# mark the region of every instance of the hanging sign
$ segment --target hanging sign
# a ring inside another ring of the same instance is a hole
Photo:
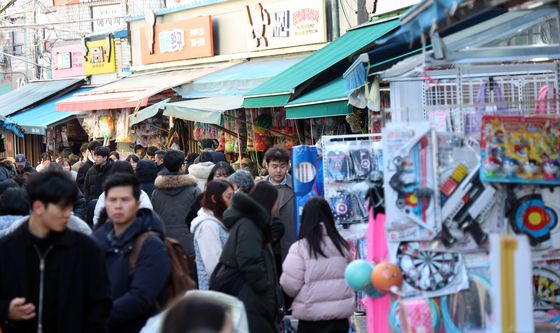
[[[212,24],[212,20],[211,16],[205,16],[192,19],[169,23],[157,24],[155,16],[152,12],[146,14],[144,29],[142,31],[141,43],[142,53],[142,64],[148,64],[166,62],[187,59],[206,57],[210,57],[214,55]]]
[[[116,71],[116,66],[114,44],[114,40],[111,35],[107,35],[106,38],[93,41],[85,41],[86,54],[85,59],[85,64],[84,66],[86,75],[112,73]]]
[[[262,2],[254,5],[248,5],[245,7],[247,23],[247,37],[250,50],[257,50],[295,46],[326,42],[326,13],[324,0],[309,0],[303,1],[291,0],[271,4]]]
[[[82,46],[78,44],[70,45],[55,47],[51,50],[51,55],[52,63],[51,61],[52,77],[56,79],[69,77],[84,76],[84,70]]]
[[[122,29],[126,29],[126,24],[123,18],[124,14],[123,6],[120,4],[111,4],[113,5],[92,6],[93,28],[93,32],[97,34],[102,33],[107,33],[116,31]]]

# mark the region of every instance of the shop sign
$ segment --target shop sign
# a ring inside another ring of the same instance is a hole
[[[147,64],[166,62],[187,59],[206,57],[210,57],[214,55],[213,39],[212,34],[212,20],[211,16],[205,16],[192,19],[169,23],[156,24],[155,14],[151,12],[146,15],[145,25],[141,35],[142,63]]]
[[[420,2],[420,0],[401,0],[397,1],[391,0],[366,0],[366,9],[370,16],[377,16],[391,12],[411,6],[416,4]]]
[[[247,28],[247,37],[250,50],[258,50],[275,48],[279,48],[325,42],[327,41],[326,28],[326,13],[324,0],[308,0],[304,1],[296,0],[290,0],[271,4],[262,2],[255,5],[246,5]]]
[[[104,33],[113,32],[122,29],[127,28],[123,18],[124,14],[122,4],[113,4],[109,5],[96,6],[92,7],[93,29],[93,33]]]
[[[204,6],[219,3],[225,2],[228,0],[166,0],[166,8],[185,7],[192,8]]]
[[[85,46],[87,50],[85,57],[85,62],[84,66],[86,75],[90,75],[112,73],[116,71],[116,66],[114,44],[114,40],[109,34],[106,38],[92,41],[85,41]]]
[[[51,54],[52,64],[51,62],[52,76],[55,79],[70,77],[84,76],[84,66],[83,47],[78,44],[56,47],[52,48]]]

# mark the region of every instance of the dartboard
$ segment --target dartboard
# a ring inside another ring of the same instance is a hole
[[[560,306],[560,276],[555,272],[547,268],[536,266],[538,267],[533,267],[533,284],[534,306],[535,309],[549,309]]]
[[[556,224],[558,218],[555,211],[551,208],[546,206],[540,194],[531,194],[523,197],[519,199],[514,207],[514,214],[510,214],[510,221],[516,232],[527,234],[529,237],[538,241],[544,241],[550,237],[550,233]]]
[[[459,272],[461,257],[458,253],[437,252],[421,249],[419,243],[413,242],[402,242],[399,246],[397,253],[397,263],[401,268],[405,282],[415,289],[423,291],[434,291],[439,290],[445,287],[453,281]]]

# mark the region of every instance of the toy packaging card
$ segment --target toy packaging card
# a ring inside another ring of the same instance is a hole
[[[560,118],[556,117],[536,116],[495,116],[485,115],[482,120],[481,153],[482,160],[481,181],[514,183],[560,185],[560,157],[559,153],[560,145]]]
[[[410,123],[390,123],[384,129],[383,133],[384,181],[386,210],[388,219],[386,225],[389,241],[422,240],[431,240],[441,231],[441,220],[438,190],[437,163],[437,142],[436,133],[431,127],[429,122],[412,122]]]
[[[535,324],[550,324],[554,326],[557,331],[560,331],[560,260],[533,261],[533,281],[532,281],[534,316]]]

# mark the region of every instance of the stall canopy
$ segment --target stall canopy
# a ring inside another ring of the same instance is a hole
[[[176,88],[175,89],[183,98],[188,99],[209,97],[222,96],[241,96],[257,86],[261,84],[300,61],[302,57],[297,57],[266,59],[254,59],[226,69],[208,75]]]
[[[149,106],[145,108],[140,110],[135,114],[130,115],[130,124],[131,126],[139,123],[145,120],[155,116],[159,111],[160,110],[164,109],[164,108],[166,104],[170,99],[169,98]]]
[[[93,89],[86,93],[79,94],[63,101],[56,103],[56,107],[57,111],[82,111],[112,109],[133,108],[148,106],[150,97],[167,90],[186,83],[234,64],[221,64],[207,67],[132,75],[97,88]]]
[[[56,112],[56,103],[81,93],[85,93],[91,90],[91,88],[81,88],[61,97],[50,101],[29,109],[23,112],[17,114],[11,117],[11,120],[23,128],[26,134],[46,135],[46,127],[54,125],[76,115],[78,113],[62,113]]]
[[[165,107],[164,115],[176,117],[185,120],[205,123],[218,125],[222,125],[222,115],[225,111],[238,109],[242,107],[243,101],[243,97],[239,96],[217,96],[203,99],[199,99],[184,101],[173,103],[168,103]]]
[[[325,117],[348,115],[351,110],[348,104],[348,98],[345,91],[344,81],[342,78],[338,78],[292,101],[285,106],[287,119],[301,119]]]
[[[270,107],[282,106],[286,105],[297,88],[311,79],[328,70],[334,66],[344,61],[349,57],[363,50],[373,43],[377,39],[389,33],[399,25],[399,21],[396,19],[360,26],[349,31],[345,34],[331,43],[260,85],[250,91],[244,95],[244,102],[243,106],[247,108]]]
[[[67,93],[79,87],[83,82],[84,78],[74,78],[76,79],[55,80],[37,81],[31,82],[24,86],[3,95],[2,96],[2,103],[0,106],[0,116],[7,116],[39,103],[50,98],[54,95]]]

